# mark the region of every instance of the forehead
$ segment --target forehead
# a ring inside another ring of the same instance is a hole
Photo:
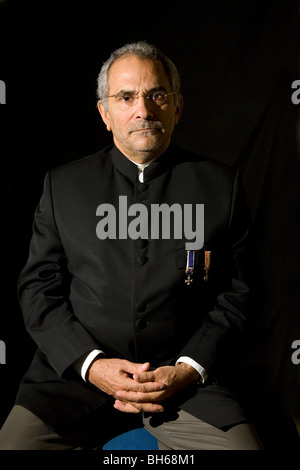
[[[140,87],[149,89],[155,86],[162,86],[167,89],[170,88],[170,83],[167,74],[161,61],[147,58],[143,58],[133,55],[128,55],[120,58],[115,61],[110,68],[108,76],[108,84],[110,92],[116,92],[121,89],[135,90],[139,90]]]

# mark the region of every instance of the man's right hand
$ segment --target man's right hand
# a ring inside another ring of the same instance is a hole
[[[145,372],[149,370],[150,366],[149,362],[143,364],[135,363],[126,360],[118,359],[97,358],[92,363],[87,372],[87,377],[88,381],[107,394],[117,399],[116,393],[121,390],[140,392],[150,392],[161,391],[166,387],[163,383],[155,382],[139,383],[133,379],[133,375]],[[163,405],[156,403],[127,403],[127,410],[129,409],[133,413],[147,412],[154,413],[159,412],[164,410]]]

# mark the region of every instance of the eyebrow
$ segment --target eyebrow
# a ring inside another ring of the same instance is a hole
[[[147,90],[145,94],[147,95],[156,91],[162,91],[166,93],[167,93],[167,91],[165,87],[161,86],[157,86],[152,88],[148,90]],[[122,89],[117,93],[116,92],[115,97],[119,97],[125,94],[134,94],[138,93],[134,90],[128,90]]]

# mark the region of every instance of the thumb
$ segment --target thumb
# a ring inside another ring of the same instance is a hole
[[[144,372],[148,371],[150,367],[150,363],[148,362],[147,362],[143,364],[139,364],[140,367],[139,372]]]
[[[148,362],[141,364],[142,363],[137,363],[127,362],[126,368],[126,372],[133,374],[145,372],[150,369],[150,363]]]

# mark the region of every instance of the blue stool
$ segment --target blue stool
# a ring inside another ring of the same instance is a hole
[[[102,449],[105,450],[159,450],[158,446],[157,439],[149,433],[146,429],[142,428],[138,428],[122,434],[112,439],[105,444]]]

